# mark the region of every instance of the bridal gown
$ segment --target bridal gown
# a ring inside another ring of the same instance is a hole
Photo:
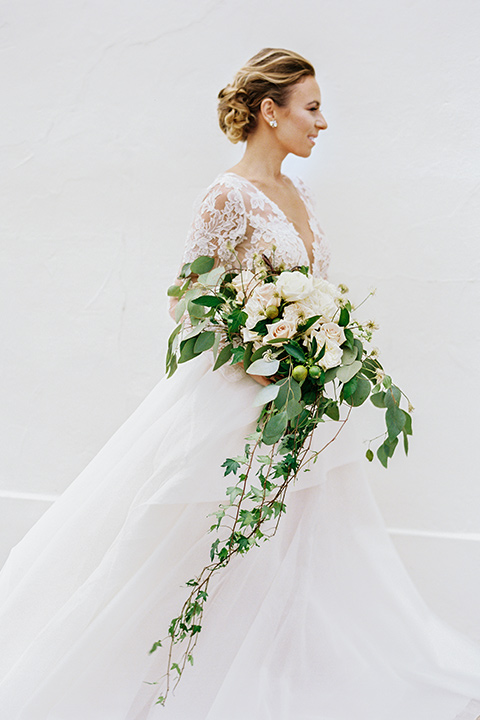
[[[153,641],[166,636],[169,622],[179,611],[188,592],[184,583],[202,569],[209,559],[211,514],[225,498],[224,458],[242,453],[245,437],[253,430],[258,410],[252,404],[260,386],[234,367],[212,372],[212,360],[207,353],[181,366],[171,379],[163,379],[60,498],[14,548],[0,576],[0,719],[11,720],[475,720],[480,714],[480,645],[442,623],[423,602],[395,551],[362,470],[361,444],[354,439],[355,418],[286,495],[287,511],[274,538],[236,559],[214,579],[193,661],[164,707],[154,703],[162,687],[155,684],[166,668],[165,649],[148,654]],[[236,251],[248,267],[261,251],[288,267],[309,262],[306,248],[294,226],[273,202],[252,184],[232,173],[224,173],[210,186],[196,210],[183,259],[189,261],[200,254],[213,254],[228,266]],[[314,242],[313,272],[325,276],[329,252],[303,183],[293,180],[307,211]],[[316,447],[322,446],[335,424],[327,422],[316,430]]]

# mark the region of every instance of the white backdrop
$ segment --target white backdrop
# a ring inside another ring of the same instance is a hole
[[[175,275],[195,197],[216,175],[234,163],[242,149],[229,144],[216,124],[216,94],[245,60],[264,46],[291,47],[316,65],[328,127],[308,161],[295,159],[285,168],[306,178],[316,198],[320,219],[333,245],[332,280],[346,282],[358,300],[374,285],[378,292],[364,311],[382,325],[377,337],[384,362],[415,404],[415,434],[409,459],[395,458],[389,471],[369,466],[372,484],[387,524],[411,574],[432,607],[453,623],[480,636],[480,489],[477,450],[479,366],[479,284],[480,158],[479,57],[480,7],[476,0],[299,0],[283,3],[278,0],[81,0],[4,0],[0,9],[1,149],[1,328],[0,559],[94,455],[161,377],[166,334],[172,328],[166,312],[165,289]],[[374,413],[365,413],[365,437],[375,434]]]

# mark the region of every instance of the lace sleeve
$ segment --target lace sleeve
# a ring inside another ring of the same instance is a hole
[[[235,265],[235,248],[246,238],[247,216],[242,194],[238,189],[216,181],[207,191],[202,200],[196,204],[193,221],[187,237],[183,258],[183,262],[190,262],[200,255],[207,255],[211,256],[228,267]]]

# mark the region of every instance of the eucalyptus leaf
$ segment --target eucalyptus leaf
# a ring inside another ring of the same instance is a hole
[[[349,398],[353,395],[356,390],[358,382],[357,378],[354,377],[344,384],[343,389],[343,395],[344,399],[348,401]]]
[[[275,359],[268,361],[261,358],[251,363],[246,371],[249,374],[253,375],[270,376],[275,374],[279,370],[280,360]]]
[[[194,352],[197,353],[203,352],[212,348],[215,338],[215,332],[211,331],[205,331],[200,334],[197,338],[195,342],[194,348]]]
[[[286,411],[273,415],[266,424],[263,433],[263,442],[267,445],[273,445],[281,438],[287,426],[288,419]]]
[[[363,377],[359,376],[356,378],[357,384],[355,390],[349,398],[348,403],[354,407],[357,407],[361,405],[365,402],[369,395],[371,390],[371,385],[369,381]]]
[[[354,361],[356,360],[358,351],[356,347],[352,349],[347,347],[343,350],[342,359],[342,365],[350,365]]]
[[[362,363],[356,359],[355,361],[348,365],[344,366],[340,366],[337,370],[336,376],[339,381],[343,383],[347,382],[352,378],[360,371],[362,367]]]
[[[389,439],[392,440],[403,430],[406,421],[404,412],[394,404],[393,406],[387,408],[385,415],[385,419],[387,427]]]
[[[398,387],[392,384],[385,392],[385,403],[387,408],[398,407],[400,403],[401,393]]]
[[[385,392],[381,391],[380,392],[376,392],[371,395],[370,399],[373,405],[378,408],[386,408],[385,399]]]
[[[219,368],[229,360],[233,351],[233,347],[231,343],[222,349],[219,354],[214,365],[213,370],[217,370]]]
[[[333,367],[335,368],[330,368],[325,371],[325,375],[324,382],[326,384],[336,378],[337,374],[338,367]]]
[[[275,401],[275,405],[279,410],[286,405],[290,399],[296,400],[298,402],[302,396],[300,384],[290,377],[281,380],[276,384],[279,388],[279,392]]]
[[[185,296],[178,301],[178,302],[174,310],[174,318],[176,323],[179,323],[184,314],[186,310],[186,301]]]
[[[299,402],[292,397],[287,403],[286,407],[286,411],[288,420],[291,420],[298,416],[302,412],[303,408],[303,404]]]
[[[191,263],[190,268],[190,272],[194,274],[201,275],[209,272],[213,269],[214,263],[214,258],[207,256],[200,256]]]
[[[197,280],[204,286],[213,288],[217,286],[220,280],[225,273],[225,268],[220,265],[213,269],[209,272],[200,276]]]
[[[266,404],[270,402],[276,398],[278,394],[280,389],[278,385],[272,383],[268,385],[263,387],[262,387],[256,396],[253,402],[253,407],[259,407]]]
[[[167,292],[167,296],[172,297],[178,297],[182,294],[182,290],[180,286],[175,284],[168,287]]]
[[[183,363],[188,361],[196,357],[199,353],[195,351],[195,345],[197,338],[193,337],[188,339],[181,342],[180,347],[180,356],[177,363]]]

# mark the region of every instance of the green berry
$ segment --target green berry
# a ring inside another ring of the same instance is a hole
[[[265,312],[268,319],[274,319],[279,316],[278,315],[278,308],[274,305],[268,305]]]
[[[321,376],[322,370],[318,365],[313,365],[308,370],[309,374],[312,379],[317,379]]]
[[[293,379],[297,381],[297,382],[301,382],[305,380],[308,374],[308,371],[306,367],[302,365],[298,365],[293,368],[292,375]]]

